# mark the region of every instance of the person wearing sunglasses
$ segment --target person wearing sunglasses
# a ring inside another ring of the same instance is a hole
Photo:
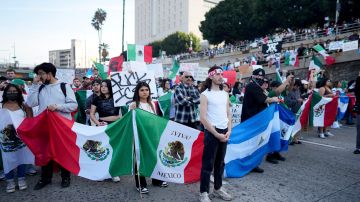
[[[192,74],[189,72],[185,71],[183,74],[182,78],[182,82],[176,87],[174,96],[175,100],[175,121],[184,125],[194,128],[196,128],[196,117],[195,106],[200,103],[200,96],[199,92],[195,86],[193,84],[194,79],[193,78]]]

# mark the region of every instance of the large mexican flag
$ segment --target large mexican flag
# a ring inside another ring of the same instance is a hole
[[[94,93],[90,90],[79,90],[75,92],[75,96],[78,104],[78,110],[76,114],[75,115],[75,121],[79,123],[86,124],[86,111],[85,113],[86,107],[86,102],[87,98],[91,96]]]
[[[140,61],[148,63],[152,63],[152,46],[147,46],[132,44],[128,44],[127,51],[127,60],[130,61]]]
[[[35,156],[35,161],[37,166],[45,165],[52,159],[74,174],[93,180],[100,180],[109,178],[115,176],[127,175],[132,173],[133,157],[132,153],[133,149],[133,140],[131,123],[133,114],[129,113],[120,120],[107,126],[98,127],[88,126],[71,121],[54,112],[45,111],[35,118],[26,118],[17,129],[17,130],[23,140],[28,146]]]
[[[169,182],[180,183],[189,183],[198,181],[200,178],[200,174],[202,163],[203,143],[204,137],[202,132],[180,124],[154,115],[148,112],[141,110],[137,110],[133,112],[135,119],[133,123],[136,127],[134,130],[136,157],[137,164],[139,168],[140,175],[149,177]]]
[[[332,125],[336,118],[338,105],[338,97],[334,98],[323,97],[321,96],[316,92],[314,92],[312,96],[310,107],[309,124],[310,126],[319,127],[327,127]]]

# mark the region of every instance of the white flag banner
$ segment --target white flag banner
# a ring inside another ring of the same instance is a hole
[[[163,78],[164,76],[163,66],[162,63],[157,63],[159,64],[151,64],[147,65],[147,69],[150,71],[153,71],[155,76],[155,78],[161,78],[159,77]]]
[[[343,43],[343,52],[347,51],[354,50],[358,49],[358,40],[354,41],[346,42]]]

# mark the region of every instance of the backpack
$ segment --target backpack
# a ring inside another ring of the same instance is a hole
[[[67,94],[66,91],[66,83],[62,82],[61,81],[60,86],[61,90],[63,93],[66,99]],[[45,84],[42,84],[39,89],[38,100],[39,102],[39,96],[41,91],[45,86]]]

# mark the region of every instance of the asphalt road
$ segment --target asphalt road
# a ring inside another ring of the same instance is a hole
[[[356,127],[344,127],[340,129],[332,129],[332,133],[336,136],[325,139],[318,138],[314,130],[302,133],[303,144],[290,147],[288,152],[283,154],[288,160],[276,165],[264,161],[260,166],[266,170],[263,174],[251,173],[241,179],[224,179],[229,183],[223,186],[234,196],[234,201],[303,201],[312,202],[323,201],[346,202],[360,202],[360,156],[352,153],[355,146]],[[61,188],[59,174],[55,174],[52,184],[38,191],[34,191],[33,188],[40,175],[27,177],[29,189],[9,194],[5,192],[6,184],[5,180],[0,182],[0,201],[75,201],[183,201],[198,201],[199,183],[186,185],[170,183],[168,188],[163,188],[148,186],[150,193],[141,197],[135,189],[134,177],[130,176],[121,177],[121,182],[115,183],[111,181],[95,182],[78,177],[72,176],[71,186],[67,188]],[[212,201],[222,201],[217,198]]]

